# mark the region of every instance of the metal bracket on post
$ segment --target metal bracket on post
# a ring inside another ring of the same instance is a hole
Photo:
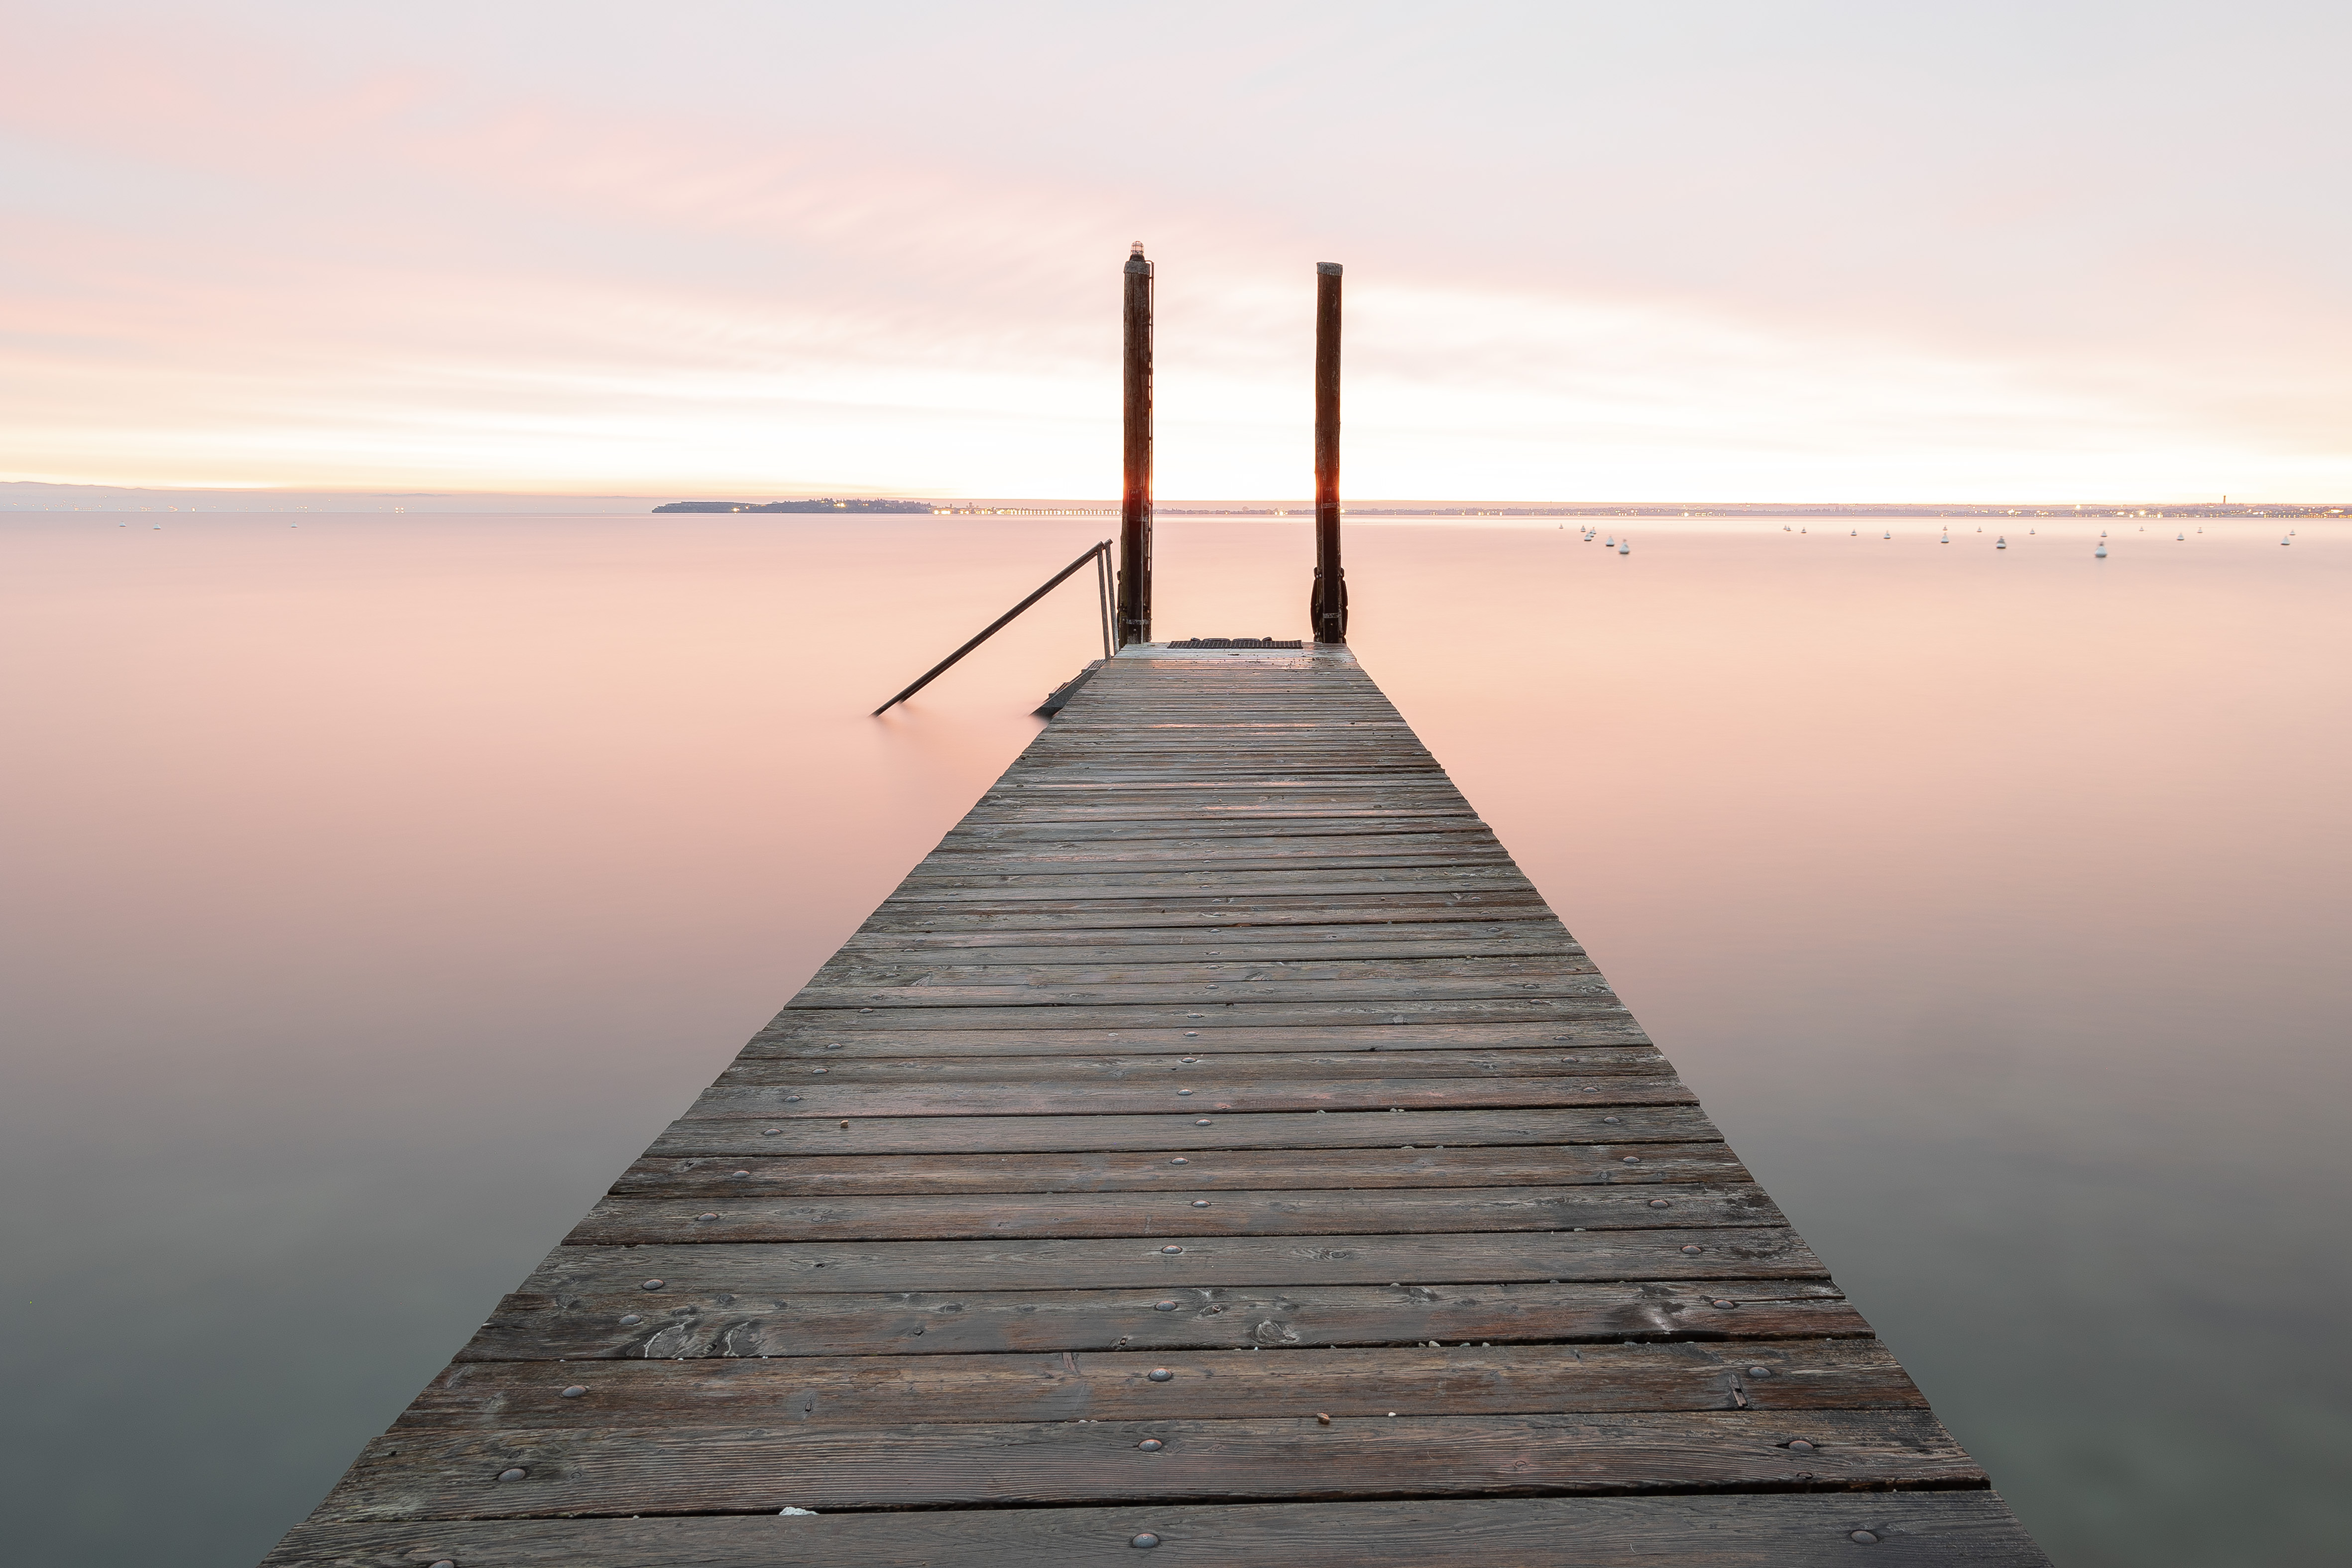
[[[1344,645],[1348,623],[1348,597],[1341,560],[1340,515],[1339,497],[1341,299],[1342,265],[1325,261],[1317,265],[1318,283],[1315,387],[1316,419],[1314,443],[1317,563],[1310,600],[1310,617],[1317,644]]]
[[[1152,319],[1154,270],[1137,240],[1124,267],[1124,426],[1121,526],[1117,584],[1116,640],[1120,647],[1151,640],[1152,416]]]

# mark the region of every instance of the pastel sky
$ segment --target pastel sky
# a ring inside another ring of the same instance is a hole
[[[1308,488],[1313,263],[1348,266],[1346,492],[1360,498],[1885,500],[2280,499],[2352,497],[2352,118],[2342,89],[2352,9],[2320,4],[1795,4],[1725,0],[1529,4],[751,4],[704,0],[172,4],[0,3],[0,478],[98,483],[649,493],[1107,496],[1117,489],[1118,268],[1137,237],[1158,262],[1161,497],[1299,496]]]

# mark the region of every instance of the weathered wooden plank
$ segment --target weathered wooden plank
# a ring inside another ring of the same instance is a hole
[[[1614,1150],[1586,1145],[1421,1150],[1214,1151],[1171,1158],[1152,1154],[991,1154],[719,1159],[640,1159],[613,1185],[613,1194],[696,1202],[761,1194],[858,1195],[912,1193],[935,1194],[1097,1192],[1211,1193],[1258,1189],[1359,1189],[1598,1183],[1639,1184],[1742,1181],[1748,1174],[1727,1146],[1717,1142],[1641,1145],[1642,1162],[1628,1166]]]
[[[1350,1005],[1379,1010],[1398,1003],[1490,1005],[1517,1009],[1530,1001],[1613,1005],[1616,999],[1603,978],[1561,965],[1564,971],[1536,979],[1359,978],[1237,978],[1191,983],[955,984],[913,977],[912,982],[850,986],[812,983],[793,997],[791,1007],[856,1010],[870,1006],[946,1008],[1070,1006],[1146,1006],[1197,1008],[1253,1005],[1299,1008]]]
[[[1477,817],[1456,815],[1420,817],[1406,816],[1334,821],[1308,818],[1241,829],[1232,823],[1133,822],[1106,819],[1060,825],[959,822],[941,840],[942,850],[968,847],[1108,847],[1122,843],[1178,847],[1191,842],[1205,849],[1239,839],[1267,844],[1324,840],[1371,842],[1398,836],[1459,838],[1482,845],[1498,842],[1486,824]]]
[[[656,1311],[667,1310],[672,1292],[778,1296],[811,1291],[1006,1290],[1035,1288],[1042,1280],[1069,1289],[1150,1287],[1166,1292],[1185,1287],[1632,1279],[1724,1282],[1727,1300],[1739,1300],[1734,1282],[1745,1279],[1826,1278],[1826,1271],[1806,1245],[1784,1226],[1694,1232],[1679,1230],[1359,1236],[1223,1237],[1164,1243],[1159,1238],[827,1241],[621,1247],[560,1246],[533,1271],[522,1289],[540,1293],[639,1290],[639,1300]]]
[[[1191,870],[1137,869],[1122,873],[1105,868],[1073,871],[1000,872],[910,877],[890,897],[893,907],[971,903],[993,905],[1015,901],[1066,903],[1118,899],[1156,899],[1164,894],[1248,897],[1262,892],[1288,897],[1349,898],[1389,892],[1527,891],[1532,887],[1515,867],[1473,864],[1431,867]]]
[[[1140,1535],[1159,1542],[1151,1562],[1217,1568],[1277,1563],[1283,1568],[1422,1568],[1453,1561],[1493,1568],[1853,1568],[1859,1531],[1883,1551],[1870,1559],[1916,1568],[2050,1568],[1996,1492],[1970,1489],[1927,1492],[1532,1498],[862,1512],[810,1517],[733,1516],[304,1525],[288,1538],[263,1568],[412,1568],[443,1560],[475,1568],[1131,1568]]]
[[[1489,836],[1468,836],[1459,832],[1276,837],[1242,835],[1214,838],[1075,842],[1066,838],[1031,843],[944,843],[919,863],[914,875],[1034,874],[1100,870],[1118,872],[1172,868],[1189,870],[1373,868],[1510,863],[1507,851]]]
[[[814,1357],[614,1361],[590,1369],[550,1361],[454,1363],[402,1415],[394,1428],[497,1430],[714,1425],[871,1426],[1055,1420],[1255,1419],[1481,1414],[1925,1408],[1925,1400],[1889,1351],[1875,1340],[1761,1344],[1513,1345],[1222,1352]]]
[[[1298,1053],[1205,1053],[1195,1044],[1187,1053],[1137,1055],[900,1056],[884,1058],[822,1049],[792,1057],[746,1056],[721,1074],[718,1084],[901,1083],[996,1082],[1021,1079],[1190,1080],[1197,1068],[1212,1078],[1244,1076],[1254,1079],[1493,1076],[1588,1079],[1594,1075],[1668,1078],[1662,1058],[1650,1047],[1568,1050],[1556,1047],[1506,1050],[1388,1050],[1368,1047],[1351,1052]]]
[[[1454,999],[1294,1003],[1240,1001],[1185,1005],[1063,1004],[1054,1006],[1006,1003],[997,1005],[916,1007],[878,1001],[853,1007],[793,1007],[789,1011],[826,1015],[822,1025],[839,1031],[916,1026],[1014,1028],[1018,1027],[1129,1029],[1175,1026],[1184,1028],[1344,1026],[1380,1024],[1407,1026],[1559,1020],[1623,1016],[1624,1008],[1605,990],[1586,997],[1542,996]]]
[[[1707,1285],[1660,1280],[1519,1281],[1384,1286],[1184,1287],[1109,1289],[764,1293],[668,1281],[657,1305],[630,1278],[603,1278],[557,1291],[522,1291],[505,1297],[458,1358],[465,1361],[966,1354],[1014,1352],[1132,1351],[1418,1344],[1432,1340],[1457,1342],[1767,1342],[1869,1337],[1869,1325],[1827,1280],[1748,1279]]]
[[[1525,1415],[1337,1416],[1332,1419],[1104,1421],[835,1427],[802,1426],[393,1432],[372,1442],[313,1519],[351,1521],[406,1516],[509,1518],[804,1508],[826,1510],[1108,1501],[1148,1497],[1173,1501],[1422,1494],[1761,1489],[1871,1490],[1984,1487],[1986,1476],[1931,1415],[1921,1410],[1748,1411]]]
[[[854,954],[829,963],[818,973],[824,989],[843,993],[914,986],[943,989],[1032,987],[1069,994],[1100,987],[1143,986],[1229,991],[1244,983],[1301,984],[1372,981],[1409,984],[1433,982],[1487,982],[1496,994],[1567,976],[1586,982],[1598,973],[1590,958],[1577,953],[1365,958],[1317,955],[1297,958],[1228,955],[1214,948],[1177,961],[1047,962],[927,958],[901,951],[889,956]],[[1073,1000],[1105,999],[1077,994]]]
[[[1197,1028],[1110,1029],[932,1027],[934,1020],[919,1014],[907,1016],[905,1027],[837,1029],[838,1014],[787,1011],[755,1036],[737,1060],[814,1057],[849,1058],[1053,1054],[1092,1055],[1104,1051],[1194,1054],[1204,1049]],[[1593,1054],[1654,1047],[1638,1026],[1621,1015],[1611,1017],[1452,1025],[1221,1027],[1211,1041],[1217,1053],[1260,1052],[1285,1054],[1460,1049],[1559,1046]]]
[[[1284,811],[1351,816],[1371,810],[1415,815],[1467,814],[1467,805],[1442,774],[1433,770],[1290,782],[1258,774],[1223,779],[1172,780],[1167,784],[1082,777],[1055,777],[1047,767],[1017,768],[982,795],[974,811],[977,821],[1043,816],[1064,812],[1093,816],[1115,809],[1124,820],[1145,820],[1156,816],[1226,816],[1235,809],[1274,808]]]
[[[1378,964],[1402,961],[1476,962],[1515,958],[1584,958],[1584,950],[1554,922],[1512,922],[1507,929],[1465,922],[1442,927],[1372,928],[1244,928],[1213,931],[1184,927],[1158,931],[1009,932],[982,931],[854,933],[833,961],[843,965],[996,964],[1131,966],[1137,965],[1332,962],[1341,953],[1347,963]],[[1344,949],[1328,945],[1345,940]]]
[[[1544,1077],[1344,1079],[1254,1081],[1214,1076],[1204,1063],[1191,1076],[1139,1082],[1023,1079],[1006,1083],[787,1085],[719,1085],[703,1092],[688,1116],[805,1118],[1134,1115],[1166,1110],[1203,1115],[1299,1112],[1380,1111],[1592,1105],[1694,1103],[1696,1097],[1677,1079],[1623,1075],[1587,1084]]]
[[[1588,1107],[1501,1110],[1139,1116],[1041,1116],[876,1118],[689,1116],[674,1122],[648,1150],[648,1156],[1100,1152],[1157,1151],[1173,1153],[1218,1149],[1314,1149],[1590,1143],[1605,1150],[1622,1142],[1630,1153],[1644,1142],[1684,1142],[1720,1136],[1695,1103],[1644,1108],[1612,1097],[1597,1079]]]
[[[887,901],[859,928],[863,931],[1111,931],[1125,930],[1209,929],[1202,921],[1234,927],[1362,925],[1371,927],[1520,918],[1549,922],[1555,920],[1538,894],[1517,889],[1457,893],[1399,891],[1343,900],[1267,894],[1228,900],[1205,895],[1138,901],[1114,899],[1069,900],[1057,904],[1034,903],[903,906]]]
[[[568,1245],[619,1246],[896,1238],[1088,1237],[1198,1237],[1255,1236],[1502,1232],[1528,1230],[1679,1229],[1786,1224],[1776,1205],[1752,1183],[1684,1183],[1666,1192],[1663,1184],[1538,1186],[1219,1192],[1213,1196],[1134,1193],[1032,1194],[1016,1205],[994,1195],[909,1194],[802,1197],[744,1194],[721,1199],[617,1196],[602,1198],[565,1238]],[[1631,1152],[1620,1157],[1630,1164],[1646,1156]]]

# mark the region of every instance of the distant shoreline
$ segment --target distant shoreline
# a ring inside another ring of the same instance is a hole
[[[2352,506],[2315,503],[2074,503],[2015,506],[1921,503],[1529,503],[1518,505],[1386,502],[1342,505],[1342,515],[1366,518],[1559,519],[1923,518],[1964,519],[2141,517],[2218,519],[2352,517]],[[909,513],[976,517],[1119,516],[1119,505],[1110,501],[1023,502],[825,499],[770,501],[675,501],[652,508],[655,513]],[[1165,518],[1312,519],[1312,502],[1211,506],[1154,504],[1153,515]]]
[[[659,494],[522,492],[131,487],[25,480],[0,481],[0,513],[257,512],[643,516],[648,513],[756,513],[1037,518],[1117,518],[1117,500],[961,495],[951,499],[842,495],[667,500]],[[2272,500],[2022,502],[1587,501],[1370,497],[1343,504],[1344,514],[1363,519],[1741,520],[1824,518],[1990,519],[2141,516],[2202,519],[2352,519],[2352,504]],[[1165,519],[1307,519],[1313,510],[1308,500],[1260,498],[1170,499],[1155,505],[1155,514]]]

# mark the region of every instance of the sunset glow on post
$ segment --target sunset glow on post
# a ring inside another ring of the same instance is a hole
[[[1297,257],[1350,260],[1350,487],[1356,496],[1724,500],[2307,499],[2352,489],[2352,324],[2342,286],[2341,134],[2331,72],[2348,24],[2330,11],[2023,5],[1938,11],[1864,5],[1487,6],[787,6],[139,5],[18,7],[0,79],[9,159],[5,475],[91,484],[558,492],[1109,496],[1118,481],[1104,396],[1118,354],[1097,259],[1147,233],[1160,269],[1160,493],[1166,498],[1294,495],[1312,332],[1295,302]]]

